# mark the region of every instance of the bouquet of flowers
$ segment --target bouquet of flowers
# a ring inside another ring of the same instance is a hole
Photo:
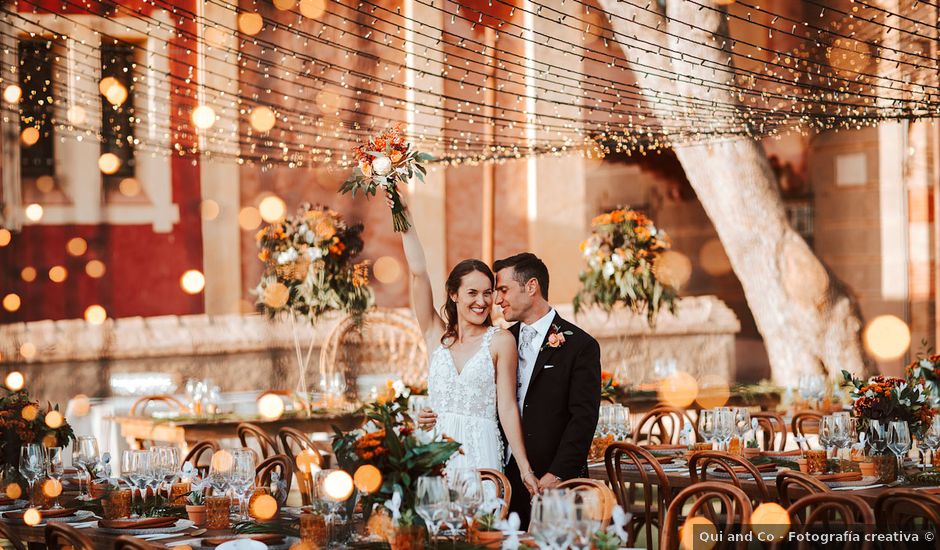
[[[423,182],[427,171],[420,163],[433,160],[433,155],[416,151],[405,140],[401,123],[370,139],[366,143],[356,146],[353,151],[357,165],[353,173],[340,187],[340,193],[352,193],[354,197],[359,190],[366,195],[375,196],[378,188],[382,188],[387,194],[392,203],[393,229],[398,232],[405,232],[411,227],[402,205],[398,189],[398,184],[406,184],[411,177],[416,177]]]
[[[373,295],[368,286],[368,262],[354,263],[354,259],[363,249],[362,224],[348,226],[338,213],[325,207],[314,206],[304,203],[297,214],[262,228],[256,235],[259,250],[259,258],[265,265],[261,279],[255,290],[260,310],[272,317],[281,312],[289,312],[314,321],[325,312],[339,310],[350,314],[358,321],[373,302]]]
[[[922,434],[930,425],[933,418],[937,411],[929,405],[929,392],[921,381],[908,378],[888,377],[881,375],[874,376],[865,381],[854,378],[849,372],[843,371],[844,380],[854,387],[850,394],[853,400],[853,413],[860,423],[859,429],[867,429],[869,421],[875,420],[896,421],[906,421],[912,434]]]
[[[602,401],[607,401],[611,403],[615,403],[619,392],[620,383],[614,379],[612,371],[602,371],[601,376],[601,397]]]
[[[593,234],[579,246],[588,266],[579,275],[582,286],[572,302],[576,313],[586,305],[596,304],[609,313],[617,303],[622,303],[638,313],[645,309],[649,325],[653,327],[656,314],[664,305],[674,310],[674,301],[677,293],[676,289],[661,282],[656,274],[657,260],[664,251],[670,249],[671,243],[665,232],[656,228],[652,221],[643,214],[632,210],[619,209],[595,217],[592,222]]]
[[[4,467],[18,468],[21,445],[39,442],[47,447],[63,447],[76,439],[72,428],[59,411],[58,406],[48,403],[43,407],[31,398],[27,390],[23,389],[17,391],[5,390],[8,394],[0,398],[0,448]]]
[[[417,430],[408,412],[410,392],[403,382],[397,381],[389,385],[389,391],[374,402],[364,407],[367,420],[363,428],[346,433],[336,430],[332,445],[339,467],[353,475],[363,465],[372,465],[382,473],[382,482],[379,489],[367,495],[361,495],[363,513],[368,517],[374,504],[384,504],[394,520],[401,526],[410,525],[418,520],[415,510],[415,491],[417,480],[421,476],[442,475],[446,463],[460,448],[460,444],[445,436],[432,431]]]

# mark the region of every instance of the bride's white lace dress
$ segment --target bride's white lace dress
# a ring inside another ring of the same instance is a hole
[[[497,417],[497,401],[495,367],[490,350],[490,342],[499,327],[490,327],[483,337],[480,347],[462,368],[456,365],[450,350],[442,346],[438,347],[431,356],[428,381],[428,391],[431,409],[438,415],[436,429],[462,444],[463,454],[455,454],[447,464],[447,472],[459,468],[489,468],[503,471],[503,447]]]

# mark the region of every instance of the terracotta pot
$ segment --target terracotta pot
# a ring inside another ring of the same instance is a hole
[[[187,505],[185,506],[189,519],[197,526],[203,526],[206,521],[206,505]]]
[[[874,463],[870,462],[859,462],[858,465],[861,473],[863,477],[871,477],[875,475],[875,467]]]
[[[392,550],[423,550],[426,546],[426,531],[423,527],[415,526],[410,526],[406,527],[398,527],[394,529],[394,533],[389,542],[390,546]]]
[[[476,544],[488,548],[497,549],[501,548],[504,537],[503,533],[500,531],[478,531],[476,534]]]
[[[805,473],[809,473],[809,461],[804,458],[800,458],[795,461],[799,468],[800,472]]]
[[[760,449],[758,448],[750,447],[746,447],[744,450],[744,456],[748,458],[751,458],[756,457],[760,455]]]

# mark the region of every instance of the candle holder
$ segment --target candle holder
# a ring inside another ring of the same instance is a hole
[[[230,515],[232,500],[229,496],[214,496],[206,497],[206,529],[226,529],[230,527]]]

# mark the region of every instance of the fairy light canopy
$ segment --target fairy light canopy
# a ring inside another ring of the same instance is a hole
[[[352,146],[417,112],[406,138],[444,163],[495,161],[535,155],[629,153],[737,136],[764,138],[785,132],[859,128],[885,120],[934,118],[940,101],[935,25],[940,2],[903,0],[896,14],[876,0],[778,2],[685,0],[697,13],[719,12],[725,23],[718,32],[705,35],[696,18],[679,19],[662,1],[626,0],[617,14],[607,13],[595,0],[478,0],[462,2],[350,0],[234,3],[215,0],[102,3],[79,0],[24,0],[0,7],[0,37],[16,51],[2,71],[5,110],[18,114],[21,153],[26,170],[40,170],[55,140],[96,140],[103,144],[99,165],[103,174],[124,180],[122,168],[140,154],[192,157],[211,156],[235,162],[300,167],[328,164],[350,167]],[[84,13],[114,20],[135,39],[107,36]],[[225,78],[224,67],[236,67],[238,82]],[[170,101],[154,101],[155,90],[168,90]],[[429,20],[415,20],[415,9],[435,15]],[[208,17],[209,8],[231,17]]]

